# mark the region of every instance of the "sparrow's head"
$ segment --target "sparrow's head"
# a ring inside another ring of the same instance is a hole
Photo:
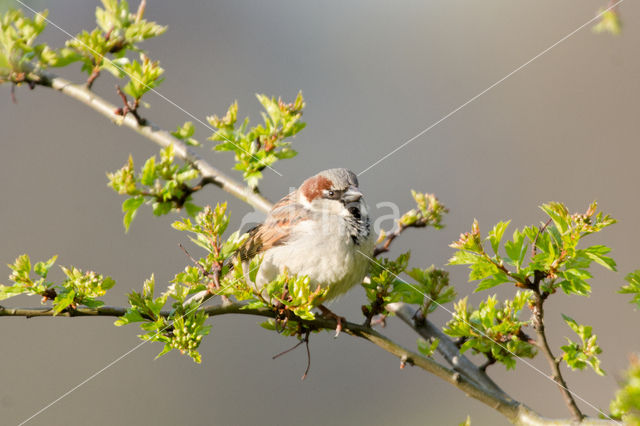
[[[362,197],[362,193],[358,190],[358,183],[357,176],[352,172],[343,168],[337,168],[323,171],[305,180],[299,188],[300,201],[309,208],[313,210],[328,210],[337,212],[344,209],[349,204],[359,202]]]

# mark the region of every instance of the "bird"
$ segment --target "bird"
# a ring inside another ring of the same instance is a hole
[[[362,282],[368,271],[369,262],[374,250],[375,240],[371,227],[367,205],[359,188],[357,176],[350,170],[343,168],[335,168],[322,171],[307,179],[296,189],[284,197],[274,205],[264,222],[250,230],[248,238],[239,249],[237,255],[240,261],[245,264],[255,256],[262,255],[262,260],[254,282],[259,289],[282,273],[308,276],[311,289],[320,286],[327,291],[323,301],[335,299]],[[320,304],[321,311],[334,317],[340,323],[340,318]]]

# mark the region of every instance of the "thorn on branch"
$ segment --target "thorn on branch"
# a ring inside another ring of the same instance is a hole
[[[400,369],[404,369],[406,366],[406,365],[408,358],[406,354],[402,356],[400,360]]]

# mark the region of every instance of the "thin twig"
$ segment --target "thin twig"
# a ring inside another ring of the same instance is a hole
[[[393,241],[407,228],[403,225],[398,223],[398,228],[394,231],[387,235],[384,241],[381,246],[375,247],[373,254],[374,258],[383,253],[388,252]]]
[[[584,414],[580,410],[575,401],[572,394],[569,390],[560,370],[560,360],[554,356],[548,342],[545,330],[544,321],[544,312],[543,305],[545,300],[542,296],[539,289],[539,283],[539,281],[534,289],[534,303],[533,312],[534,316],[533,321],[534,328],[538,337],[537,346],[544,355],[547,360],[552,372],[552,378],[556,383],[562,395],[566,405],[576,421],[580,422],[584,418]]]
[[[210,276],[210,272],[205,269],[200,262],[193,258],[183,245],[179,242],[179,247],[182,249],[185,254],[192,262],[202,273],[204,277]]]
[[[540,226],[538,233],[537,233],[532,245],[532,250],[531,255],[532,259],[536,254],[537,250],[537,242],[538,238],[546,229],[551,222],[553,220],[550,218],[541,228]]]
[[[87,89],[91,90],[93,84],[100,74],[100,67],[97,65],[95,65],[92,71],[85,84]]]
[[[289,353],[297,348],[302,345],[305,341],[306,340],[302,339],[292,347],[275,355],[272,356],[273,361],[274,360],[288,353]]]
[[[142,118],[138,113],[139,99],[134,99],[133,103],[130,103],[126,95],[122,90],[119,85],[116,85],[116,91],[118,95],[119,95],[123,102],[124,106],[115,110],[115,114],[125,117],[129,113],[134,116],[137,121],[139,125],[144,126],[146,123],[146,119]]]

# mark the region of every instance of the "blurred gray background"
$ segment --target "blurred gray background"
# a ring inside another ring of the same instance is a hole
[[[170,27],[166,34],[143,45],[167,71],[160,92],[199,118],[224,113],[232,100],[239,100],[240,114],[259,121],[256,92],[292,99],[302,89],[308,105],[304,117],[309,126],[293,141],[299,157],[275,164],[282,177],[267,171],[261,188],[274,201],[315,171],[338,166],[362,170],[594,16],[604,0],[514,2],[510,1],[242,1],[178,2],[150,0],[146,16]],[[628,1],[620,9],[625,25],[622,36],[596,35],[586,28],[360,177],[374,216],[390,212],[375,209],[376,202],[393,201],[404,211],[412,206],[409,188],[434,193],[450,208],[445,230],[411,231],[397,240],[392,256],[412,248],[411,266],[445,265],[453,250],[447,246],[477,218],[485,232],[497,221],[510,218],[516,226],[539,223],[544,216],[537,206],[549,200],[563,201],[574,211],[583,211],[593,199],[621,222],[590,241],[611,245],[620,273],[596,269],[590,298],[556,296],[547,305],[547,320],[551,343],[557,349],[571,333],[560,317],[562,312],[594,327],[603,348],[604,379],[589,371],[565,374],[571,389],[595,405],[607,408],[629,353],[640,350],[638,316],[624,295],[615,294],[627,272],[640,267],[637,182],[640,77],[640,6]],[[400,370],[398,360],[367,342],[344,335],[335,341],[328,332],[312,336],[310,377],[301,383],[307,355],[300,349],[274,361],[270,357],[295,343],[256,326],[262,320],[244,315],[213,318],[213,330],[201,347],[202,365],[174,352],[154,362],[161,345],[145,344],[28,423],[32,425],[136,424],[229,425],[459,424],[469,413],[475,425],[506,424],[501,415],[415,367]],[[124,305],[128,293],[154,272],[160,289],[189,262],[178,247],[187,237],[169,227],[176,215],[154,218],[148,207],[141,210],[127,235],[122,227],[121,198],[106,186],[106,172],[121,168],[130,152],[139,165],[159,148],[127,129],[120,128],[76,102],[48,89],[17,89],[18,105],[11,104],[9,85],[0,87],[0,127],[3,133],[0,160],[0,263],[7,264],[24,252],[39,261],[58,253],[59,262],[114,276],[118,284],[106,298],[108,304]],[[115,328],[111,318],[44,319],[0,319],[0,424],[18,424],[138,344],[137,327]],[[547,416],[569,417],[555,384],[519,361],[514,374],[497,365],[489,371],[508,392]],[[29,1],[34,9],[50,9],[50,19],[72,34],[94,27],[95,3],[88,0]],[[152,93],[145,98],[152,108],[142,113],[165,129],[173,129],[189,117]],[[229,199],[235,227],[250,209],[212,186],[196,195],[200,205]],[[351,320],[360,321],[364,291],[357,289],[331,307]],[[408,347],[415,347],[415,335],[393,318],[385,332]],[[464,267],[448,267],[460,296],[472,292]],[[105,74],[95,84],[96,91],[116,103],[113,79]],[[207,160],[231,173],[231,155],[202,151]],[[67,36],[50,26],[43,38],[60,47]],[[36,306],[38,299],[21,297],[6,303],[10,306]],[[75,66],[63,74],[75,80],[84,79]],[[200,125],[195,136],[203,142],[211,133]],[[450,316],[440,309],[433,318],[442,325]],[[8,268],[1,269],[0,282],[7,283]],[[503,297],[514,293],[507,286],[498,292]],[[532,362],[546,372],[544,359]],[[579,402],[588,415],[596,412]]]

